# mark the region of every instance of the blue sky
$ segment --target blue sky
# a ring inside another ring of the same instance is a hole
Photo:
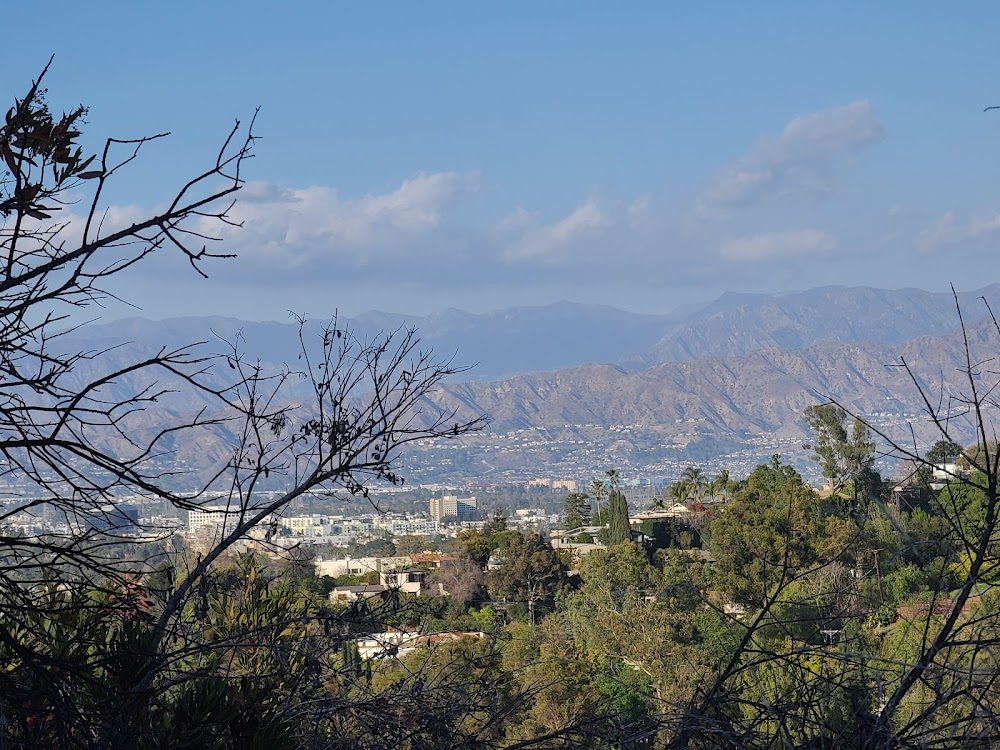
[[[240,258],[214,265],[206,282],[169,255],[131,271],[113,288],[150,317],[222,313],[252,319],[284,319],[289,309],[315,316],[372,309],[422,314],[452,306],[477,311],[566,300],[603,303],[641,312],[660,312],[732,291],[782,292],[829,284],[972,289],[998,280],[1000,261],[1000,115],[982,109],[1000,102],[1000,5],[921,3],[408,3],[57,3],[41,18],[27,2],[5,10],[7,61],[0,76],[7,99],[22,93],[52,53],[56,55],[47,86],[53,106],[89,105],[91,141],[172,131],[121,179],[113,196],[124,216],[159,205],[179,183],[209,161],[232,121],[259,109],[257,154],[246,173],[251,181],[236,211],[245,228],[225,233],[224,244]],[[107,317],[131,312],[112,306]]]

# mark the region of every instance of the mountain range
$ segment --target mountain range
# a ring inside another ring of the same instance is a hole
[[[445,384],[437,399],[467,415],[486,413],[493,422],[481,441],[501,443],[516,430],[547,430],[571,446],[547,470],[581,471],[584,452],[597,466],[611,459],[637,469],[670,456],[683,463],[685,450],[717,459],[748,444],[765,453],[776,446],[800,444],[805,436],[801,414],[808,405],[833,397],[898,438],[934,439],[922,414],[926,406],[904,369],[888,366],[904,360],[935,395],[962,367],[964,353],[955,296],[918,290],[828,287],[778,296],[727,294],[711,303],[663,315],[640,315],[605,306],[567,303],[475,314],[454,310],[421,317],[369,311],[348,321],[351,328],[363,340],[410,325],[418,330],[422,343],[443,357],[478,366]],[[66,350],[109,350],[102,356],[81,366],[81,379],[134,357],[203,340],[214,351],[237,339],[269,369],[296,361],[298,342],[298,323],[256,323],[218,317],[153,321],[137,318],[78,328],[60,339]],[[1000,284],[957,296],[978,358],[988,359],[999,341],[985,301],[1000,301]],[[201,407],[196,395],[180,391],[147,410],[140,419],[156,421],[159,409],[178,415]],[[217,446],[202,452],[217,459],[226,452]],[[632,429],[632,442],[610,428]],[[118,387],[133,388],[140,384],[125,380]],[[319,323],[309,323],[307,335],[319,329]],[[514,470],[516,458],[504,463]]]
[[[663,315],[636,314],[605,305],[562,302],[540,307],[519,307],[479,314],[451,309],[425,316],[370,311],[345,321],[362,340],[409,326],[417,330],[423,343],[444,358],[454,357],[456,363],[473,367],[461,379],[488,380],[596,363],[615,364],[633,370],[664,362],[680,362],[707,356],[732,357],[770,348],[801,349],[823,342],[895,345],[919,336],[944,334],[957,328],[956,299],[951,293],[937,293],[914,289],[886,290],[867,287],[826,287],[788,294],[772,295],[727,293],[711,303],[685,307]],[[216,346],[241,334],[246,348],[267,364],[294,361],[298,352],[298,322],[251,322],[218,316],[177,318],[158,321],[136,318],[87,325],[65,337],[69,348],[99,349],[124,344],[123,352],[151,352],[162,346],[179,347],[201,340]],[[987,312],[980,299],[1000,299],[1000,283],[958,295],[958,300],[969,319],[983,318]],[[324,321],[312,321],[311,331]]]

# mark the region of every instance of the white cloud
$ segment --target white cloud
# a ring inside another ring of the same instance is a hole
[[[264,182],[249,183],[241,193],[230,218],[243,224],[240,229],[205,220],[192,228],[225,240],[209,249],[239,255],[232,263],[207,265],[207,270],[232,285],[249,284],[258,289],[294,289],[299,301],[309,294],[361,294],[360,289],[407,289],[406,294],[436,296],[460,288],[467,293],[510,286],[639,288],[647,290],[701,288],[711,283],[741,289],[756,275],[765,276],[781,265],[763,262],[775,259],[802,258],[795,270],[802,275],[810,269],[806,260],[836,250],[834,237],[816,228],[754,235],[755,225],[729,230],[713,223],[686,222],[676,207],[645,196],[618,201],[587,197],[551,219],[522,207],[509,212],[502,220],[483,223],[476,205],[468,212],[460,203],[479,186],[476,173],[444,172],[418,175],[382,192],[350,197],[330,186],[283,187]],[[167,247],[161,258],[146,264],[158,283],[187,278],[188,269]],[[149,215],[149,210],[124,205],[110,210],[108,225],[120,226]],[[845,137],[815,134],[820,141]],[[795,129],[817,132],[815,128],[796,125]]]
[[[829,233],[815,229],[805,229],[757,235],[725,241],[721,247],[721,254],[725,259],[748,262],[784,258],[821,255],[831,252],[836,246],[836,241]]]
[[[325,257],[333,257],[363,265],[376,257],[392,256],[407,252],[411,241],[436,230],[445,222],[447,212],[462,196],[475,190],[478,184],[477,173],[444,172],[418,175],[386,194],[370,194],[354,199],[342,198],[335,188],[323,186],[283,189],[267,183],[247,184],[231,214],[232,221],[243,223],[242,229],[225,228],[222,236],[233,242],[242,257],[256,260],[266,265],[297,266]],[[219,224],[205,221],[204,232],[219,231]]]
[[[497,235],[502,259],[509,262],[535,262],[549,264],[570,260],[593,259],[597,254],[605,258],[610,247],[621,253],[642,244],[645,234],[650,231],[650,201],[648,195],[608,208],[592,198],[580,203],[568,215],[550,224],[543,224],[537,215],[519,208],[503,219],[497,226]]]
[[[697,206],[704,212],[720,208],[751,204],[767,197],[788,194],[812,194],[828,192],[830,187],[827,173],[833,162],[842,156],[852,154],[881,137],[883,129],[869,101],[857,101],[845,106],[816,112],[796,117],[787,124],[779,136],[765,140],[729,165],[703,192]]]
[[[917,249],[922,252],[927,252],[946,247],[958,245],[988,236],[1000,230],[1000,213],[985,217],[981,217],[962,222],[958,221],[953,211],[949,211],[942,216],[938,220],[918,234],[915,244]]]
[[[550,225],[541,225],[537,216],[520,208],[502,221],[498,227],[499,234],[515,235],[503,251],[503,259],[511,261],[546,261],[561,260],[572,254],[575,247],[600,231],[612,225],[612,219],[593,199],[580,204],[567,216]]]

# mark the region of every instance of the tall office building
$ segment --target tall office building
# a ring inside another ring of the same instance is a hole
[[[439,522],[446,517],[454,517],[461,521],[468,521],[475,520],[477,515],[477,502],[475,496],[463,498],[453,495],[445,495],[439,498],[433,496],[429,502],[429,511],[432,519]]]

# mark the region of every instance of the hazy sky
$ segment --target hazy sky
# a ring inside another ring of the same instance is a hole
[[[211,280],[199,281],[181,259],[168,257],[134,270],[114,288],[152,317],[217,313],[256,319],[284,319],[288,309],[316,316],[376,309],[420,314],[452,306],[477,311],[566,300],[599,302],[654,313],[733,290],[778,292],[829,284],[975,289],[1000,278],[1000,113],[982,110],[1000,102],[1000,5],[992,3],[587,3],[583,2],[417,3],[243,2],[50,3],[44,13],[23,2],[3,9],[5,61],[0,77],[7,101],[22,93],[54,52],[48,85],[53,106],[89,105],[91,137],[131,137],[167,130],[173,133],[123,175],[114,196],[123,215],[157,206],[186,178],[209,162],[234,118],[248,118],[259,105],[259,140],[237,214],[246,227],[226,234],[226,247],[240,258],[210,266]]]

